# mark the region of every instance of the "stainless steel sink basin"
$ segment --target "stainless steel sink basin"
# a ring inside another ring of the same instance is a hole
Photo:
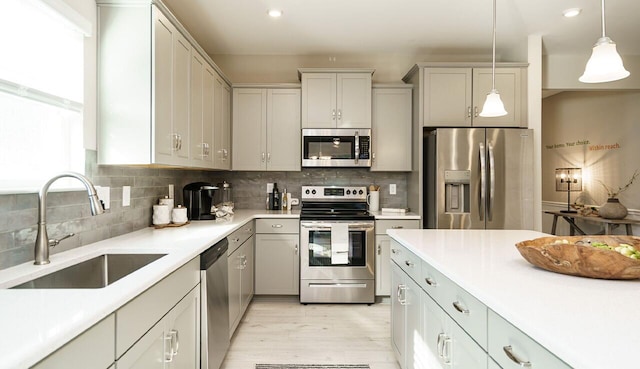
[[[107,286],[152,262],[166,255],[167,254],[104,254],[68,267],[13,287],[17,289],[79,289],[102,288]]]

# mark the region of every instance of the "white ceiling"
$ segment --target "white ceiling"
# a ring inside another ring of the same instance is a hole
[[[403,54],[464,55],[487,54],[491,47],[492,0],[163,0],[209,54],[248,55],[319,55],[389,53]],[[591,48],[601,33],[599,0],[497,0],[497,52],[509,55],[512,49],[526,50],[527,35],[542,34],[545,54],[583,54],[588,57]],[[640,55],[640,0],[608,0],[606,4],[607,35],[615,41],[621,54]],[[562,16],[562,10],[573,7],[583,8],[582,15],[570,19]],[[269,8],[280,8],[285,14],[276,20],[266,15]]]

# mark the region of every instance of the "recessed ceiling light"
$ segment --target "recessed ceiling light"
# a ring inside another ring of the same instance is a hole
[[[581,13],[582,9],[578,8],[571,8],[563,11],[563,16],[569,18],[578,16]]]
[[[280,10],[276,9],[272,9],[268,11],[268,15],[275,18],[282,16],[283,12]]]

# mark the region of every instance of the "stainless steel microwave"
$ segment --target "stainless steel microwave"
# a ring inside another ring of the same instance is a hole
[[[371,167],[371,129],[302,129],[302,167]]]

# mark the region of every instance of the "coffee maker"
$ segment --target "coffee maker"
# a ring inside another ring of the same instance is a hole
[[[210,211],[213,204],[214,192],[219,188],[205,182],[196,182],[185,185],[183,189],[183,194],[185,206],[187,209],[187,213],[189,220],[210,220],[215,219],[215,215]]]

